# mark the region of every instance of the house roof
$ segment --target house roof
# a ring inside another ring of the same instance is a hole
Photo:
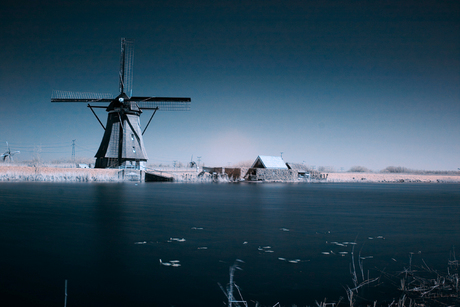
[[[259,155],[251,167],[252,168],[257,168],[278,169],[288,169],[288,168],[286,164],[281,157],[277,156],[263,156]]]

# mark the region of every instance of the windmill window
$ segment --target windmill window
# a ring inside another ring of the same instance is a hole
[[[132,147],[133,153],[136,153],[135,147],[134,146]]]
[[[134,134],[131,134],[131,138],[133,142],[134,140]]]

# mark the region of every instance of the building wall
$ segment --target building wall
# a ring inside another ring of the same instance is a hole
[[[247,173],[245,177],[246,180],[253,181],[279,182],[294,182],[298,181],[298,173],[296,170],[274,169],[254,168],[250,168]]]

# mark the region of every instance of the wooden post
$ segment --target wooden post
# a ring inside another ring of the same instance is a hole
[[[64,307],[66,307],[67,301],[67,278],[65,281],[65,298]]]

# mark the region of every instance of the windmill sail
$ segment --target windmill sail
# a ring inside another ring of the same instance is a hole
[[[64,91],[54,90],[52,93],[51,102],[111,102],[116,96],[112,94],[108,93],[102,93],[80,92]]]
[[[164,111],[190,111],[190,106],[191,100],[190,98],[180,97],[132,97],[128,101],[135,102],[140,109],[156,109]]]
[[[121,45],[120,68],[120,93],[125,93],[128,97],[132,96],[133,72],[134,53],[134,49],[133,42],[122,38]]]
[[[14,162],[13,156],[16,154],[20,153],[20,151],[13,151],[13,153],[10,149],[9,143],[7,141],[6,143],[7,149],[0,157],[4,162],[8,159],[10,162]]]

